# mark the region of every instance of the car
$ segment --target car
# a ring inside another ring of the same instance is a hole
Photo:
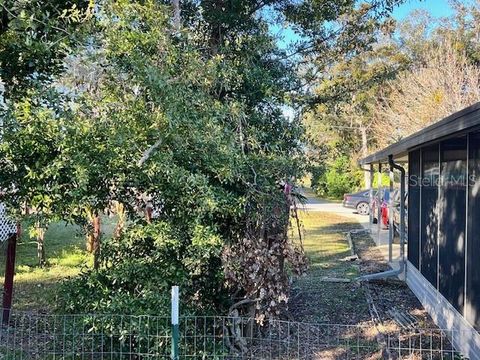
[[[361,215],[368,215],[370,210],[369,203],[369,189],[364,190],[354,193],[344,194],[343,202],[343,206],[347,208],[357,209],[355,210]],[[376,194],[376,190],[374,190],[374,197]]]

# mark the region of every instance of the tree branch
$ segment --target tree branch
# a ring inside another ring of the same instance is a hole
[[[173,23],[175,31],[178,32],[180,31],[181,23],[181,15],[180,4],[180,0],[172,0],[173,12]]]
[[[229,310],[228,314],[230,314],[237,308],[241,306],[246,305],[257,302],[261,299],[247,299],[249,298],[241,300],[234,304],[229,308]]]
[[[142,157],[141,157],[137,163],[138,166],[140,167],[149,159],[152,154],[162,143],[162,139],[159,139],[149,148],[144,152]]]
[[[73,35],[66,30],[62,28],[52,25],[50,25],[45,22],[34,17],[33,16],[32,20],[44,26],[48,29],[48,27],[50,27],[55,30],[62,32],[69,36],[73,38]],[[4,11],[5,11],[11,16],[16,19],[18,19],[18,16],[13,13],[3,4],[1,4],[2,7]]]

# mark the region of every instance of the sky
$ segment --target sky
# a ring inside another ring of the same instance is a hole
[[[452,10],[448,2],[450,0],[406,0],[403,4],[395,8],[391,16],[397,20],[402,20],[410,14],[413,10],[422,9],[427,10],[435,17],[444,17],[452,14]],[[272,33],[282,36],[278,43],[281,48],[285,49],[291,42],[299,39],[297,35],[290,29],[281,28],[277,25],[273,25],[271,28]]]
[[[406,0],[403,4],[395,8],[392,15],[397,20],[402,20],[410,14],[413,10],[420,9],[428,10],[434,17],[442,17],[452,15],[452,10],[448,3],[448,0]],[[275,27],[271,29],[275,33],[281,33],[284,39],[279,41],[279,45],[282,49],[286,47],[290,41],[295,41],[298,37],[289,29],[282,29]],[[294,118],[294,110],[286,106],[283,111],[287,118]]]
[[[435,17],[441,17],[451,15],[452,11],[448,3],[448,0],[422,0],[424,1],[416,0],[407,0],[406,2],[395,9],[393,13],[393,17],[398,20],[404,19],[412,10],[419,9],[423,9],[427,10]]]

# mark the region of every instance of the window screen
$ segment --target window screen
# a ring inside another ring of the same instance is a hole
[[[419,269],[419,251],[420,233],[419,229],[420,221],[420,183],[419,185],[420,177],[420,149],[409,153],[408,196],[408,259],[412,265]]]
[[[421,272],[428,281],[437,289],[437,259],[438,211],[437,207],[438,195],[439,165],[439,145],[434,145],[422,149],[422,157],[421,172],[422,174],[421,185],[421,257],[420,264]]]
[[[463,137],[449,139],[440,143],[440,155],[441,159],[439,189],[438,209],[439,223],[438,247],[439,255],[439,292],[458,310],[463,313],[465,272],[465,241],[466,219],[466,187],[467,165],[467,138]]]

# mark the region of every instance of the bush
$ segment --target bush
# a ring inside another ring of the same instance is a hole
[[[58,305],[60,310],[72,313],[96,313],[170,315],[170,290],[173,285],[180,285],[183,312],[208,314],[223,306],[226,300],[226,293],[223,287],[223,276],[220,256],[223,242],[211,229],[195,224],[190,231],[180,231],[164,221],[150,224],[138,223],[131,226],[119,237],[106,242],[100,256],[101,266],[99,270],[86,270],[79,276],[63,283],[58,296]]]
[[[352,164],[350,160],[347,156],[340,156],[333,161],[328,167],[323,168],[319,167],[315,173],[312,173],[312,183],[317,194],[320,196],[339,199],[346,193],[351,192],[357,189],[361,186],[362,178],[362,171]]]

